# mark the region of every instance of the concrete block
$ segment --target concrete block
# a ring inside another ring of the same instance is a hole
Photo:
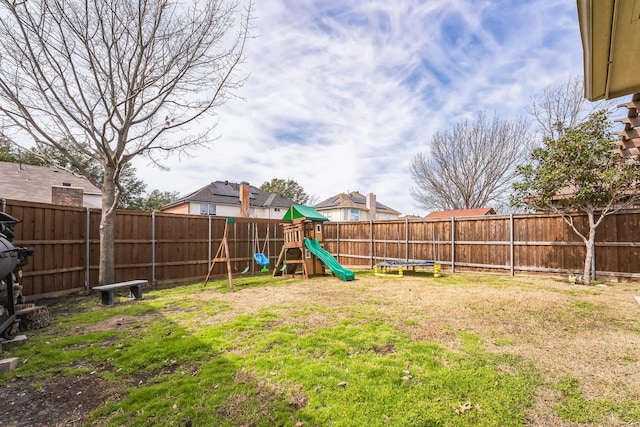
[[[1,360],[0,361],[0,373],[6,373],[18,367],[19,359],[16,357],[12,357],[14,358],[9,358]]]
[[[24,335],[17,335],[11,340],[6,340],[2,341],[2,343],[3,347],[8,348],[6,349],[13,347],[22,345],[26,343],[27,337]]]

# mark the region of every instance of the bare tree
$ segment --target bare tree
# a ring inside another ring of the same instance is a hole
[[[147,156],[155,163],[173,153],[187,153],[189,149],[208,143],[208,134],[217,122],[212,118],[217,107],[229,99],[244,80],[237,75],[248,36],[252,4],[248,5],[244,15],[240,2],[216,0],[186,2],[167,0],[0,0],[0,112],[5,124],[29,135],[38,146],[52,147],[65,154],[71,163],[91,180],[91,174],[76,161],[78,152],[85,158],[94,159],[103,169],[102,182],[92,182],[102,190],[102,214],[100,226],[100,283],[114,282],[114,234],[115,211],[121,191],[120,180],[125,167],[135,156]]]
[[[465,120],[458,124],[449,132],[438,133],[433,136],[429,154],[419,152],[411,159],[410,172],[415,184],[410,190],[411,194],[418,206],[432,210],[469,209],[491,206],[498,210],[507,205],[511,184],[515,175],[515,169],[519,162],[526,160],[532,146],[528,122],[523,119],[504,121],[495,116],[490,120],[481,112],[474,121]]]
[[[602,101],[591,103],[584,98],[584,85],[582,77],[572,78],[564,83],[545,87],[542,92],[531,97],[529,103],[525,108],[527,112],[533,119],[537,125],[537,129],[542,138],[558,139],[566,129],[573,128],[587,119],[592,112],[604,109],[611,109],[613,105],[610,101]]]

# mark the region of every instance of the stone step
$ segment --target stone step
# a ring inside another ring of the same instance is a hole
[[[6,373],[17,368],[18,367],[19,359],[16,357],[11,357],[13,358],[9,358],[0,360],[0,373]]]

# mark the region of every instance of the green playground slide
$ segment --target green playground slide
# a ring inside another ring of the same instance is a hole
[[[321,247],[319,242],[316,238],[311,239],[305,238],[304,241],[305,245],[309,250],[313,254],[325,264],[333,273],[344,281],[349,281],[354,280],[354,272],[345,268],[339,264],[333,256],[327,251]]]

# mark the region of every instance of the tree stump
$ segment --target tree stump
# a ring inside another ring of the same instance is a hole
[[[20,332],[44,328],[51,324],[51,319],[49,311],[46,306],[36,306],[33,304],[23,304],[16,307],[16,315],[20,322]]]

